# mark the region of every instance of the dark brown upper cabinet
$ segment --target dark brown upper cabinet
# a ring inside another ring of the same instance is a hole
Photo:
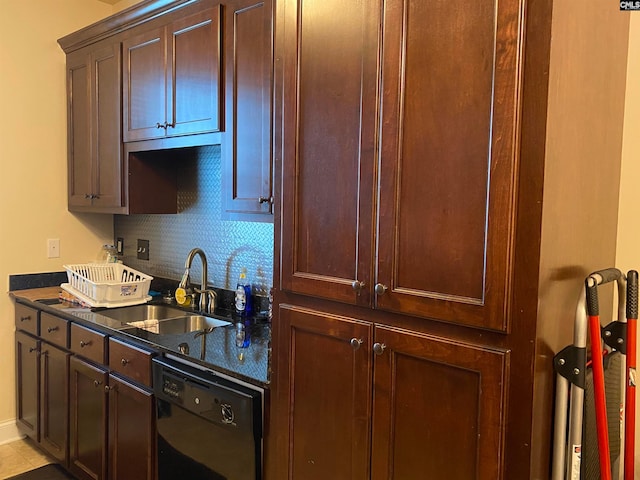
[[[339,4],[341,22],[332,21],[337,7],[333,2],[290,3],[294,12],[284,26],[283,203],[290,206],[282,215],[282,287],[289,291],[396,312],[500,331],[506,330],[506,311],[509,297],[511,256],[514,233],[516,149],[521,41],[521,0],[484,1],[457,7],[447,2],[394,1]]]
[[[131,35],[123,40],[124,63],[123,76],[123,141],[127,142],[201,133],[220,131],[220,50],[221,46],[220,5],[137,34],[138,29],[132,30]]]
[[[104,41],[70,53],[67,57],[68,166],[68,207],[70,211],[92,211],[110,213],[116,213],[122,206],[122,177],[121,102],[121,43]]]
[[[272,208],[273,203],[272,182],[271,118],[272,106],[272,1],[241,0],[227,5],[225,9],[225,131],[222,144],[224,168],[223,183],[223,218],[259,221],[273,221]]]

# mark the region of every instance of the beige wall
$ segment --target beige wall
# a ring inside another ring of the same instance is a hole
[[[640,271],[640,206],[639,201],[640,189],[640,15],[632,13],[630,27],[625,114],[625,123],[623,141],[621,181],[620,186],[620,200],[618,224],[617,255],[617,267],[625,272],[631,269]],[[640,451],[640,427],[636,427],[636,452]],[[640,413],[640,395],[637,395],[637,405],[636,410]],[[636,465],[636,477],[640,479],[640,465]]]
[[[0,116],[0,289],[8,291],[8,274],[61,271],[65,263],[84,262],[94,258],[101,244],[113,237],[113,217],[109,215],[71,215],[66,208],[66,123],[65,56],[56,39],[112,14],[114,6],[95,0],[0,0],[0,104],[2,109]],[[0,410],[0,442],[15,417],[14,384],[14,311],[12,303],[6,294],[0,292]],[[48,259],[46,253],[47,238],[60,238],[60,258]]]

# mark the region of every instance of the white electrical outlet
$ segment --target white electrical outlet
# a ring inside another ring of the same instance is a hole
[[[50,258],[59,258],[60,256],[60,240],[58,239],[48,239],[47,242],[47,257]]]

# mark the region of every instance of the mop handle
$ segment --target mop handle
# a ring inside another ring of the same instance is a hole
[[[626,386],[625,405],[625,424],[624,443],[625,447],[624,456],[624,480],[634,480],[635,429],[636,377],[636,334],[638,314],[638,271],[631,270],[627,274],[627,310],[626,314],[627,320]]]
[[[599,308],[597,290],[598,279],[590,276],[585,280],[588,317],[589,321],[589,328],[591,344],[591,354],[593,374],[597,437],[601,480],[611,480],[611,469],[609,449],[608,424],[607,420],[604,377],[604,371],[601,336],[601,328],[599,314]]]

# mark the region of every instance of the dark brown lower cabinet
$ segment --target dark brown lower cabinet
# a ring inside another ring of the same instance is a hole
[[[16,330],[15,338],[16,360],[16,401],[17,425],[21,433],[38,443],[39,389],[38,383],[40,368],[39,356],[40,340]]]
[[[107,469],[107,393],[105,389],[108,381],[108,375],[106,370],[73,356],[70,361],[70,387],[69,391],[70,437],[69,467],[73,474],[80,479],[95,480],[101,480],[106,479]]]
[[[70,362],[70,469],[79,479],[96,480],[106,479],[117,480],[129,479],[142,480],[153,480],[155,476],[155,403],[153,393],[110,373],[105,369],[74,356]]]
[[[494,480],[502,477],[501,462],[503,456],[506,389],[505,382],[510,356],[505,352],[351,318],[288,305],[280,305],[280,319],[288,339],[285,351],[281,352],[288,367],[280,370],[281,399],[287,407],[282,426],[284,447],[288,457],[286,478],[300,480],[337,478],[382,480],[416,478],[416,472],[420,472],[420,478],[432,478]]]
[[[68,375],[70,353],[45,342],[41,342],[40,353],[40,445],[62,464],[66,465],[68,457],[68,425],[69,373]]]
[[[109,430],[108,434],[109,452],[109,477],[114,480],[126,479],[145,480],[155,480],[155,406],[153,393],[121,379],[113,375],[109,375]]]

